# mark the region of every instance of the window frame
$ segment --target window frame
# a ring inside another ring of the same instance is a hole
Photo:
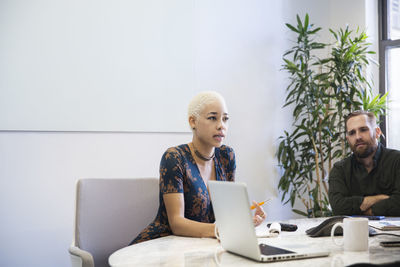
[[[389,0],[378,0],[379,24],[379,66],[380,64],[379,73],[379,93],[382,95],[387,92],[387,77],[388,79],[387,70],[387,51],[392,48],[400,48],[400,39],[394,40],[390,40],[388,37],[388,12]],[[380,127],[385,137],[388,131],[387,119],[387,115],[381,118]],[[388,141],[384,138],[381,138],[381,143],[386,146]]]

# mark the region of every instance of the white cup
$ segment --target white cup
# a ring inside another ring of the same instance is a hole
[[[334,244],[338,246],[343,246],[345,251],[363,251],[368,250],[368,241],[369,233],[368,218],[344,218],[343,223],[337,223],[332,227],[331,234],[331,238]],[[343,227],[343,242],[337,243],[334,237],[334,232],[337,227]]]

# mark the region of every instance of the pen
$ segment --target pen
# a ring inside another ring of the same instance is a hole
[[[258,203],[259,207],[260,206],[270,201],[272,199],[270,198],[266,200]],[[253,205],[249,208],[251,209],[255,209],[256,208],[255,205]]]

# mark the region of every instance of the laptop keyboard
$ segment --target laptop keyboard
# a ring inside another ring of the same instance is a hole
[[[295,252],[279,248],[271,246],[264,244],[259,244],[261,254],[264,255],[268,256],[272,255],[287,254],[294,254]]]

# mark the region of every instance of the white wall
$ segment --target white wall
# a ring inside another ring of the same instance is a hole
[[[256,1],[235,0],[231,1],[206,1],[195,1],[196,45],[195,50],[195,90],[217,89],[225,96],[231,116],[229,134],[226,142],[235,149],[237,157],[237,179],[248,184],[250,197],[259,200],[271,195],[277,197],[266,208],[270,220],[281,220],[294,217],[288,206],[283,207],[276,189],[279,177],[274,156],[278,137],[284,129],[290,127],[290,114],[282,108],[286,83],[285,76],[280,70],[282,53],[291,43],[284,22],[295,22],[295,13],[309,12],[312,21],[321,26],[327,26],[336,14],[332,14],[333,10],[341,13],[340,21],[347,19],[339,7],[345,6],[349,19],[364,11],[363,1],[320,1],[316,0]],[[53,132],[0,132],[0,212],[2,220],[0,231],[0,266],[69,266],[68,248],[72,239],[75,181],[83,177],[144,177],[157,176],[160,157],[167,147],[189,142],[192,137],[187,133],[137,133]],[[365,20],[361,18],[350,23],[364,24]],[[184,105],[188,103],[172,103]]]
[[[2,0],[0,4],[0,35],[3,40],[0,45],[0,130],[95,131],[126,131],[183,132],[188,130],[184,124],[186,120],[183,107],[166,105],[170,101],[188,102],[194,91],[194,25],[194,0],[126,0],[110,1],[106,0],[92,1],[71,0],[65,1],[43,0]],[[150,105],[154,106],[145,113],[140,112]],[[157,125],[151,122],[158,120]],[[13,114],[12,118],[5,114]]]

